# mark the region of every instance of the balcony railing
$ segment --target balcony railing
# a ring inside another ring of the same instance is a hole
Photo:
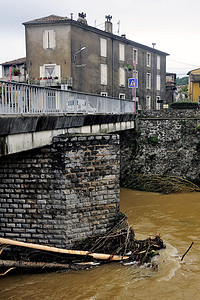
[[[72,87],[73,83],[72,77],[63,78],[61,79],[57,77],[41,77],[37,79],[31,79],[29,80],[31,85],[39,85],[43,87],[56,87],[58,88],[63,85],[68,87]]]
[[[36,85],[32,85],[5,81],[0,81],[0,114],[54,114],[52,113],[61,114],[71,114],[75,113],[94,114],[106,114],[134,113],[134,101],[116,99],[89,94],[85,94],[81,93],[46,87],[41,87]]]

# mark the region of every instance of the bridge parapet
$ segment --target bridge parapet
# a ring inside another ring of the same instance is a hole
[[[104,113],[109,114],[134,113],[134,102],[129,100],[124,100],[100,96],[98,95],[87,94],[65,90],[26,84],[22,83],[4,81],[0,81],[1,86],[0,101],[0,114],[19,114],[69,114],[76,113],[93,114],[99,114]]]

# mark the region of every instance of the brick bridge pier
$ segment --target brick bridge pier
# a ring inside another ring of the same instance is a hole
[[[68,248],[72,247],[74,241],[95,234],[103,233],[113,225],[119,211],[119,174],[120,170],[119,153],[119,136],[116,134],[66,134],[58,137],[54,137],[52,144],[36,149],[0,157],[0,236],[17,240],[51,245],[52,246]]]

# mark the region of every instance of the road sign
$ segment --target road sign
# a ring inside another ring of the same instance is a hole
[[[134,88],[135,86],[135,78],[129,78],[128,81],[128,87],[130,88]],[[137,78],[136,80],[136,88],[137,86]]]

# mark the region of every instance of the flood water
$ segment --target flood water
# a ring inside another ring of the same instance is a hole
[[[114,299],[116,300],[121,299],[171,299],[200,299],[200,215],[200,193],[162,195],[154,193],[150,193],[121,189],[121,202],[120,206],[121,210],[127,214],[129,223],[134,228],[137,239],[141,239],[146,238],[152,235],[160,234],[166,245],[166,249],[160,251],[160,256],[156,257],[156,261],[159,266],[157,271],[143,267],[138,267],[134,265],[130,265],[124,266],[119,263],[112,263],[100,266],[94,269],[79,271],[31,275],[12,275],[0,277],[0,299],[25,300],[25,299],[36,300],[40,299],[44,300],[49,299],[59,300],[66,299],[78,300],[86,299],[91,300]],[[193,240],[194,244],[182,262],[181,259],[182,256],[186,251]]]

